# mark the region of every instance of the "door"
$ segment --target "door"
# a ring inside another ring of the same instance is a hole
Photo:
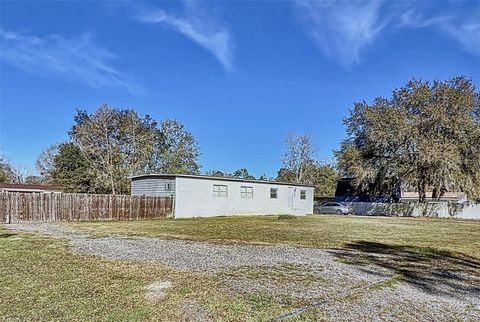
[[[289,187],[288,190],[288,206],[289,208],[293,208],[294,193],[294,189],[293,187]]]

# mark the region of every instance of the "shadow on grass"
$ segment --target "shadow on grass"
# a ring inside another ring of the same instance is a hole
[[[12,237],[18,235],[14,233],[0,233],[0,238],[7,238]]]
[[[364,241],[358,241],[344,245],[344,249],[331,251],[341,262],[360,266],[361,270],[372,274],[383,275],[396,274],[404,282],[419,288],[426,292],[439,295],[443,294],[457,297],[466,294],[480,296],[480,260],[466,255],[437,250],[427,247],[402,246]]]

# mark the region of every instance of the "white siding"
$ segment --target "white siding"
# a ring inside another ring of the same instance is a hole
[[[313,213],[313,196],[314,188],[310,187],[290,186],[271,183],[256,183],[196,178],[176,177],[176,183],[175,218],[200,217],[205,217],[227,215],[250,214],[290,214],[303,215]],[[214,185],[224,185],[228,186],[228,197],[214,197],[213,188]],[[253,187],[253,198],[241,198],[241,186]],[[270,188],[278,188],[278,199],[270,199]],[[306,199],[300,200],[300,190],[306,190]],[[293,194],[293,202],[289,207],[289,188]]]

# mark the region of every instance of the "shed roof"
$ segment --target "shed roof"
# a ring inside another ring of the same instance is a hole
[[[4,183],[0,183],[0,189],[11,190],[15,190],[36,191],[62,191],[62,187],[60,186],[54,185],[32,184],[18,184]]]
[[[147,178],[172,178],[172,179],[177,177],[184,178],[213,180],[228,181],[238,182],[255,183],[266,184],[287,185],[292,186],[311,187],[315,187],[315,185],[302,183],[296,183],[280,182],[267,180],[249,179],[229,177],[219,177],[203,175],[174,174],[160,173],[154,173],[150,174],[144,174],[132,176],[130,177],[132,181]]]

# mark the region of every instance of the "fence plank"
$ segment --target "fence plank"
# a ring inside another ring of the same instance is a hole
[[[75,194],[61,193],[34,193],[0,192],[0,223],[67,221],[92,220],[90,221],[113,220],[125,220],[158,219],[165,218],[173,216],[174,206],[173,198],[139,196],[117,195]]]

